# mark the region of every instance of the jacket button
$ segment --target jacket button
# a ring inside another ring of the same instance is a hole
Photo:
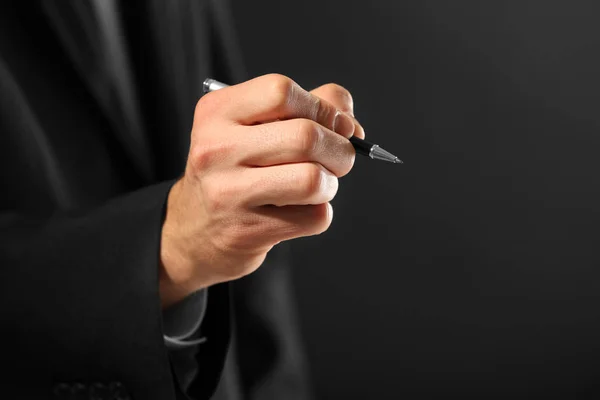
[[[89,393],[89,400],[113,400],[110,389],[105,385],[101,383],[95,383],[91,385]]]
[[[120,382],[111,382],[109,386],[112,397],[113,400],[132,400],[123,384]]]
[[[60,383],[56,385],[55,385],[53,389],[53,394],[55,399],[60,400],[70,400],[71,398],[71,386],[65,383]]]

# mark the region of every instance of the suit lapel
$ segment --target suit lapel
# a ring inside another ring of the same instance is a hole
[[[186,155],[194,105],[202,93],[202,80],[210,76],[232,83],[239,83],[247,78],[233,28],[228,2],[223,0],[147,0],[146,7],[148,21],[151,27],[149,40],[153,43],[152,52],[156,54],[156,74],[153,84],[163,88],[163,97],[150,100],[158,103],[160,112],[167,123],[163,126],[144,126],[140,111],[139,98],[131,77],[131,66],[120,35],[120,27],[113,25],[121,20],[115,16],[117,0],[67,0],[55,1],[45,0],[43,4],[45,12],[64,47],[85,84],[112,125],[116,138],[126,150],[140,174],[149,182],[157,176],[156,167],[145,132],[160,130],[156,135],[168,135],[158,140],[165,146],[160,152],[173,152],[172,160],[168,164],[179,165]]]
[[[131,69],[119,24],[120,20],[116,15],[115,0],[65,0],[61,1],[43,1],[44,10],[64,47],[79,73],[83,81],[112,125],[116,138],[124,147],[138,171],[146,182],[150,182],[155,174],[149,145],[144,133],[137,95],[131,74]]]

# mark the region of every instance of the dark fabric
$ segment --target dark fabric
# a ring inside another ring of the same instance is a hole
[[[209,398],[217,386],[225,361],[226,371],[215,399],[306,399],[305,365],[298,346],[289,289],[289,261],[285,245],[276,246],[258,272],[233,284],[218,285],[209,289],[209,303],[200,332],[208,339],[201,345],[169,354],[164,344],[158,288],[158,259],[165,200],[173,181],[183,173],[195,103],[201,95],[201,82],[207,75],[233,84],[245,79],[225,1],[100,0],[117,11],[123,27],[115,36],[122,39],[129,63],[115,60],[111,40],[99,32],[104,20],[98,18],[95,0],[0,2],[0,317],[5,372],[0,378],[1,388],[13,398],[46,399],[55,388],[57,393],[102,391],[127,392],[135,399]],[[236,341],[228,352],[230,336]]]
[[[5,212],[0,215],[0,256],[2,289],[0,293],[2,322],[2,342],[10,347],[2,356],[8,371],[2,375],[3,389],[28,396],[48,395],[53,386],[61,382],[90,384],[97,382],[121,381],[137,398],[159,399],[172,398],[172,383],[160,323],[161,310],[158,295],[157,252],[163,205],[170,184],[159,184],[111,201],[93,210],[58,214],[48,217],[35,217]]]
[[[206,310],[208,289],[203,289],[191,294],[181,301],[164,310],[162,314],[163,320],[163,326],[165,337],[165,342],[168,348],[177,348],[184,347],[190,343],[188,339],[195,337],[192,341],[202,340],[199,334],[201,324]]]
[[[232,291],[233,309],[235,313],[234,341],[225,368],[233,373],[229,381],[239,386],[239,392],[244,394],[243,399],[262,400],[303,400],[313,398],[308,377],[305,357],[300,345],[301,341],[293,300],[293,291],[291,283],[290,245],[276,247],[258,271],[240,280],[231,283]],[[224,395],[222,399],[230,399]]]

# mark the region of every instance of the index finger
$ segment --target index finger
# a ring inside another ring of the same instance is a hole
[[[306,91],[290,78],[277,74],[269,74],[229,87],[216,91],[221,96],[226,97],[230,106],[221,109],[224,116],[243,125],[252,125],[280,120],[286,120],[298,118],[310,119],[329,129],[334,131],[343,136],[348,138],[353,135],[355,127],[353,119],[330,103]]]

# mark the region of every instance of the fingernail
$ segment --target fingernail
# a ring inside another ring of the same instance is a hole
[[[365,137],[365,132],[364,127],[361,126],[363,125],[357,124],[355,128],[354,135],[362,139],[366,138]]]
[[[341,111],[337,111],[334,122],[334,131],[343,136],[347,138],[351,137],[354,133],[355,125],[353,119],[349,116]]]

